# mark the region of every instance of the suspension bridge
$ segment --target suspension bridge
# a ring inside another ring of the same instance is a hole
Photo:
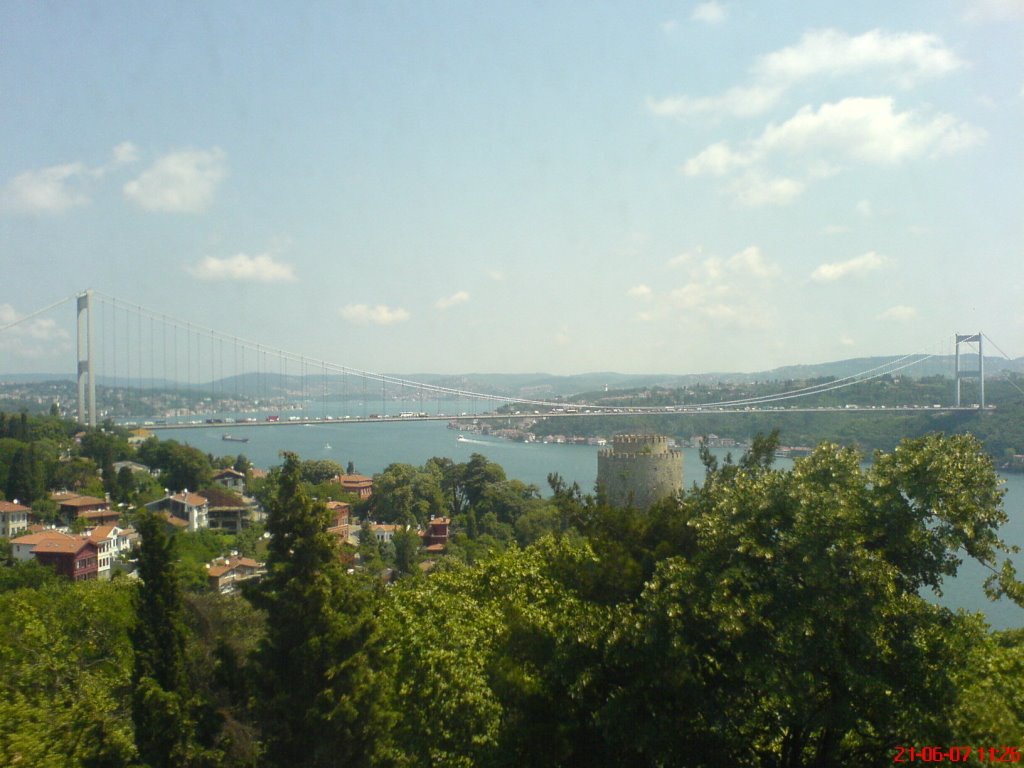
[[[227,423],[266,426],[329,421],[342,423],[395,422],[408,420],[497,419],[525,416],[556,418],[663,414],[748,413],[770,410],[901,413],[920,411],[922,405],[868,406],[846,405],[830,407],[802,405],[801,401],[912,369],[940,354],[934,353],[908,354],[852,375],[771,394],[692,404],[614,407],[605,402],[582,402],[518,397],[500,393],[476,391],[449,383],[418,381],[306,356],[174,317],[88,289],[0,325],[0,342],[4,333],[24,332],[32,323],[73,303],[76,310],[76,412],[79,422],[92,426],[107,419],[122,425],[144,424],[148,429],[223,428]],[[952,377],[956,383],[951,404],[931,404],[927,409],[940,412],[986,409],[983,340],[992,341],[981,333],[956,334]],[[962,403],[961,381],[974,380],[974,402]]]

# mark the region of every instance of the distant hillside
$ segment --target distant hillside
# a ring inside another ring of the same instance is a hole
[[[544,373],[384,374],[390,377],[443,387],[511,397],[544,399],[570,396],[583,392],[656,386],[671,388],[699,383],[744,383],[811,379],[827,377],[844,378],[873,370],[879,373],[892,372],[914,358],[900,362],[902,355],[848,359],[816,364],[786,366],[759,372],[721,372],[678,374],[627,374],[611,372],[595,372],[571,375],[556,375]],[[380,384],[372,379],[363,380],[350,376],[308,374],[304,377],[271,373],[247,373],[221,379],[212,385],[208,382],[193,382],[192,387],[200,391],[213,387],[224,393],[236,392],[249,396],[304,395],[315,398],[325,391],[331,396],[357,397],[363,392],[379,392]],[[900,375],[912,378],[938,375],[953,378],[954,359],[951,355],[932,358],[899,371]],[[27,384],[51,381],[74,381],[72,374],[0,374],[0,384]],[[985,357],[985,376],[1024,372],[1024,357],[1013,360]],[[127,381],[98,377],[102,386],[124,385],[172,389],[181,385],[166,381]],[[976,362],[968,356],[963,363],[966,369]],[[395,385],[388,384],[389,392],[394,393]]]

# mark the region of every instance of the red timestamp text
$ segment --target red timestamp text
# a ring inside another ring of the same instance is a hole
[[[1022,761],[1021,751],[1019,747],[1004,746],[996,747],[954,746],[949,747],[929,746],[915,747],[897,746],[893,763],[951,763],[966,762],[973,757],[974,762],[998,764],[1018,763]]]

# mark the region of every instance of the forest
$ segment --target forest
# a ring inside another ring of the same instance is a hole
[[[966,764],[981,764],[987,749],[1024,745],[1024,631],[991,632],[980,615],[949,611],[931,599],[969,556],[991,569],[986,591],[1024,604],[1024,593],[999,532],[1007,520],[993,463],[971,435],[930,435],[906,440],[866,464],[858,450],[826,442],[785,471],[772,466],[778,436],[758,436],[742,458],[722,461],[703,451],[705,481],[646,510],[617,508],[552,474],[547,499],[480,455],[461,465],[439,457],[420,467],[393,465],[376,477],[375,495],[357,513],[414,525],[439,513],[452,518],[451,553],[424,569],[419,556],[365,544],[356,552],[340,551],[318,484],[325,469],[288,453],[259,489],[267,510],[266,577],[236,595],[197,590],[180,561],[190,541],[141,511],[131,516],[142,537],[135,578],[69,583],[36,563],[4,564],[0,579],[0,764],[34,766],[742,766],[890,765],[901,748],[959,748]],[[74,449],[56,417],[4,419],[4,492],[20,484],[22,468],[32,466],[44,488],[63,464],[89,462],[92,473],[129,450],[115,430],[86,434]],[[210,458],[168,441],[132,449],[170,472],[209,472]]]

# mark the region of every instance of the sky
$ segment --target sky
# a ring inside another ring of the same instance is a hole
[[[385,372],[691,373],[758,370],[863,356],[953,351],[953,334],[982,331],[1010,358],[1024,353],[1024,0],[923,0],[847,2],[451,2],[0,3],[0,327],[86,289],[317,360]],[[74,305],[67,304],[0,333],[0,373],[74,370]]]

